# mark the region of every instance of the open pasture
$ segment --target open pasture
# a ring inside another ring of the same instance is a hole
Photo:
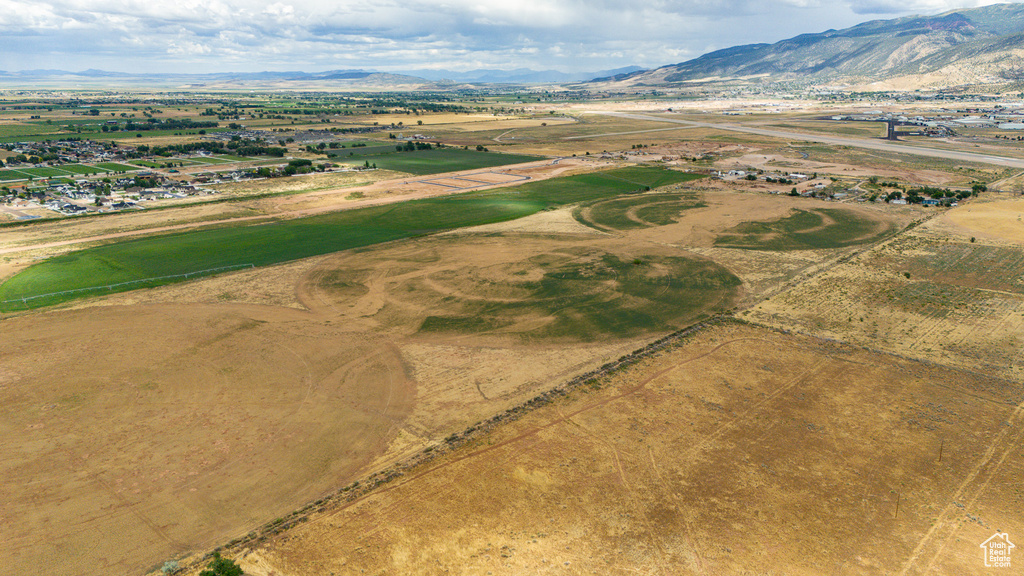
[[[774,325],[832,337],[899,354],[1019,380],[1024,379],[1024,286],[1024,249],[1000,245],[986,245],[934,232],[933,221],[918,229],[912,230],[761,304],[751,311],[751,317]]]
[[[93,166],[78,164],[68,164],[60,166],[60,169],[76,175],[91,175],[105,173],[107,170],[97,166]]]
[[[140,169],[136,166],[113,162],[104,162],[95,164],[96,168],[109,172],[124,171],[134,171]]]
[[[528,183],[516,187],[360,209],[248,226],[231,226],[125,241],[62,255],[33,266],[0,285],[0,300],[17,300],[0,305],[0,309],[24,308],[23,298],[86,288],[123,290],[136,287],[111,287],[120,283],[184,274],[231,266],[251,265],[260,266],[446,230],[514,219],[552,207],[617,195],[640,188],[688,180],[692,175],[660,169],[629,168]],[[89,294],[75,292],[33,299],[33,307],[56,303]],[[185,279],[180,277],[155,282],[166,283]]]
[[[999,529],[1011,534],[1024,531],[1019,483],[1024,480],[1024,462],[1017,447],[1024,436],[1021,388],[1000,380],[901,359],[829,342],[746,327],[724,326],[695,334],[683,345],[588,385],[473,438],[439,459],[413,468],[381,489],[347,502],[343,497],[307,514],[308,521],[266,540],[239,545],[227,551],[252,573],[309,576],[392,572],[406,574],[629,574],[634,573],[739,574],[756,564],[762,572],[817,576],[845,565],[854,574],[988,574],[977,546]]]
[[[419,175],[434,174],[486,168],[537,161],[544,159],[537,156],[491,153],[447,148],[404,152],[397,152],[393,147],[377,155],[358,156],[356,160],[350,160],[343,154],[336,157],[339,162],[361,165],[368,160],[379,168]]]
[[[809,210],[796,209],[791,215],[774,221],[745,223],[725,231],[714,243],[721,247],[775,251],[840,248],[852,245],[872,243],[895,231],[895,227],[863,216],[855,212],[839,209],[818,208]]]
[[[730,307],[741,289],[735,276],[708,260],[659,245],[638,245],[635,239],[589,233],[562,237],[465,234],[416,238],[172,286],[95,298],[77,309],[43,311],[3,320],[0,342],[5,351],[0,390],[11,413],[0,428],[7,436],[0,459],[6,478],[34,480],[5,483],[3,500],[22,503],[0,518],[0,528],[12,536],[0,544],[0,559],[16,573],[32,569],[42,575],[138,573],[165,560],[212,547],[319,498],[385,464],[442,441],[452,433],[520,403],[557,383],[630,351],[646,340]],[[40,568],[39,559],[59,552],[60,560]],[[122,351],[117,361],[101,361],[112,350]],[[98,360],[83,367],[81,358]]]
[[[672,224],[683,210],[705,207],[698,194],[690,193],[665,193],[645,194],[629,197],[598,201],[573,210],[575,218],[582,223],[601,230],[622,230]]]
[[[75,173],[70,170],[65,170],[62,168],[40,167],[27,167],[25,168],[18,168],[18,172],[20,172],[36,178],[42,178],[62,176],[67,176]]]
[[[0,170],[0,181],[11,181],[27,179],[31,175],[18,170]]]
[[[161,306],[94,309],[4,322],[0,342],[6,348],[0,382],[4,413],[0,468],[6,480],[0,490],[6,508],[1,516],[0,574],[133,574],[193,549],[214,545],[332,490],[339,476],[352,475],[385,451],[408,415],[415,390],[396,355],[381,340],[364,335],[352,340],[339,330],[308,325],[302,312],[280,308],[227,306]],[[47,348],[32,347],[31,341],[49,341]]]

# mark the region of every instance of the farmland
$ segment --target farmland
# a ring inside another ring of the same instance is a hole
[[[968,235],[977,232],[962,229],[954,234],[942,220],[934,220],[885,243],[803,285],[771,299],[752,310],[751,317],[777,326],[805,330],[833,337],[841,335],[852,342],[891,352],[946,363],[1006,378],[1020,379],[1024,374],[1020,335],[1024,329],[1024,250],[1019,246],[996,241],[980,243]]]
[[[410,574],[459,573],[631,573],[634,569],[678,573],[739,573],[754,564],[767,573],[820,574],[842,564],[857,565],[869,573],[985,574],[976,547],[998,527],[1011,533],[1024,530],[1015,506],[1022,502],[1017,486],[1024,464],[1016,445],[1024,435],[1020,388],[995,379],[920,364],[833,343],[742,326],[713,328],[629,369],[582,386],[506,424],[472,435],[453,452],[409,469],[381,490],[306,511],[307,521],[282,534],[247,544],[238,559],[247,570],[276,570],[283,566],[296,576],[394,571]],[[735,534],[735,542],[722,544],[721,533]],[[819,553],[805,554],[811,544]]]
[[[419,175],[424,175],[496,167],[511,164],[530,162],[542,159],[541,157],[512,154],[492,154],[480,151],[453,149],[438,149],[397,152],[393,147],[358,148],[348,154],[339,154],[338,160],[355,165],[361,165],[365,162],[371,162],[379,168]]]
[[[72,253],[34,266],[0,286],[0,300],[22,299],[39,295],[122,284],[121,289],[138,287],[122,283],[158,278],[147,285],[158,285],[167,281],[165,277],[182,275],[233,266],[249,265],[260,266],[450,229],[518,218],[551,207],[619,194],[655,183],[687,180],[689,175],[662,171],[627,169],[528,184],[506,191],[486,192],[409,202],[391,206],[346,211],[320,216],[249,226],[231,226],[123,242]],[[50,304],[83,294],[76,292],[45,297],[39,304]]]
[[[408,95],[224,93],[174,101],[93,97],[98,115],[80,104],[0,110],[9,141],[83,138],[70,148],[96,151],[90,160],[21,161],[0,173],[13,192],[4,217],[21,218],[45,174],[103,185],[104,174],[135,170],[197,192],[114,213],[8,222],[0,226],[0,434],[0,501],[0,575],[159,574],[197,575],[216,548],[254,575],[398,574],[986,574],[977,545],[998,530],[1022,534],[1024,330],[1024,203],[1010,191],[1020,174],[1001,167],[602,114],[637,111],[702,122],[873,138],[880,125],[818,121],[828,103],[674,100],[665,95],[583,100],[562,93],[497,95],[462,92]],[[990,189],[952,208],[889,204],[870,194],[924,185],[969,189],[978,181]],[[126,131],[132,122],[219,122],[218,128]],[[283,156],[250,156],[240,148],[253,137],[284,149]],[[50,152],[50,143],[0,156]],[[135,195],[149,183],[126,177]]]
[[[859,217],[855,214],[839,210],[819,209],[815,210],[796,210],[794,214],[772,222],[754,222],[741,224],[727,231],[716,241],[716,245],[723,247],[764,250],[799,250],[829,248],[837,248],[854,244],[873,243],[894,230],[883,226],[880,230],[876,223]]]

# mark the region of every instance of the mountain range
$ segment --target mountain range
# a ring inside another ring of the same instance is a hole
[[[706,83],[780,81],[824,85],[886,89],[943,88],[972,85],[1011,85],[1024,78],[1024,4],[997,4],[979,8],[956,10],[933,16],[916,16],[866,22],[849,28],[802,35],[771,44],[742,45],[708,53],[695,59],[650,70],[623,74],[597,81],[610,86],[682,86]]]
[[[0,71],[0,84],[65,85],[69,83],[94,84],[141,84],[145,85],[207,87],[313,87],[320,85],[327,87],[356,87],[379,88],[395,87],[416,88],[444,88],[456,84],[548,84],[584,82],[598,78],[631,73],[645,70],[637,65],[622,68],[592,72],[567,73],[556,70],[535,70],[524,68],[512,70],[483,69],[460,72],[448,70],[411,70],[398,73],[392,73],[358,69],[325,71],[310,73],[298,71],[233,72],[200,74],[158,73],[135,74],[91,69],[77,72],[49,69],[10,71]]]

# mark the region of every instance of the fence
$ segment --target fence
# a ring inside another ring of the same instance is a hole
[[[0,304],[7,304],[20,302],[28,306],[28,301],[36,299],[92,291],[104,290],[113,291],[114,288],[133,284],[137,284],[177,278],[187,278],[207,273],[212,273],[235,269],[254,268],[254,264],[249,263],[208,269],[181,274],[147,278],[123,282],[107,285],[61,291],[0,301]]]

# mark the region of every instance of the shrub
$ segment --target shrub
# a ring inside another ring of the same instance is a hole
[[[199,576],[243,576],[243,571],[234,561],[221,557],[220,552],[215,552],[213,559],[208,566],[208,569],[200,572]]]

